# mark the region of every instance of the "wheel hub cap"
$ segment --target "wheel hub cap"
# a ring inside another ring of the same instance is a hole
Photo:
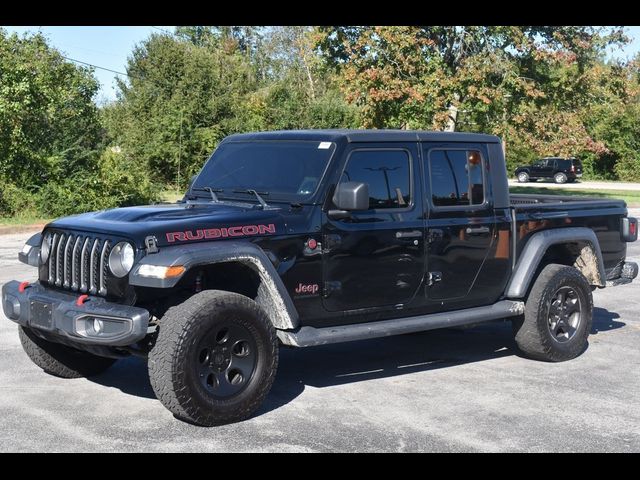
[[[581,319],[581,304],[579,296],[573,288],[567,286],[559,288],[552,297],[549,310],[548,323],[548,329],[553,339],[561,343],[569,341],[575,334],[580,325]]]
[[[207,394],[217,398],[227,398],[241,392],[249,382],[253,374],[257,358],[257,347],[252,335],[246,328],[235,324],[230,324],[214,328],[203,337],[195,351],[195,373],[201,385]]]

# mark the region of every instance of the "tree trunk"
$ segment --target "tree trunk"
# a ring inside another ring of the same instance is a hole
[[[448,121],[446,126],[444,131],[453,132],[457,129],[456,128],[458,109],[456,105],[460,101],[460,96],[457,92],[454,95],[454,101],[449,104],[448,111]]]

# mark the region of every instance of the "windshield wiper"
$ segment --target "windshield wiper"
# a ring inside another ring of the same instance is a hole
[[[219,193],[223,193],[223,189],[215,189],[211,187],[206,186],[204,187],[199,187],[191,188],[192,191],[206,191],[210,193],[212,201],[216,203],[219,203],[220,201],[215,192]]]
[[[252,189],[248,189],[244,190],[233,190],[234,193],[242,193],[251,194],[255,196],[259,202],[263,210],[264,209],[265,209],[269,207],[269,206],[266,202],[261,196],[262,195],[269,195],[269,192],[257,192],[256,190]]]

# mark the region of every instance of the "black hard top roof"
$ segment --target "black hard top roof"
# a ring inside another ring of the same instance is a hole
[[[307,130],[286,130],[237,134],[229,136],[226,140],[235,141],[282,140],[340,141],[345,140],[350,143],[365,142],[397,142],[418,141],[500,143],[500,138],[494,135],[460,132],[443,132],[427,131],[380,129],[363,130],[355,129],[311,129]]]

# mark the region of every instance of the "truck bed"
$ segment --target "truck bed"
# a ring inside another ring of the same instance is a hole
[[[536,232],[550,228],[575,227],[586,227],[591,229],[596,233],[602,253],[605,267],[608,273],[617,268],[624,259],[626,254],[626,243],[620,238],[620,227],[621,219],[627,215],[626,201],[615,199],[602,199],[597,197],[524,194],[510,194],[510,200],[512,215],[515,220],[514,227],[516,254],[517,259],[530,235]]]
[[[510,201],[512,206],[518,211],[536,209],[536,206],[544,210],[553,205],[557,205],[566,208],[572,209],[582,207],[586,208],[590,207],[602,208],[608,206],[613,206],[626,208],[626,204],[623,200],[611,199],[603,199],[598,197],[566,195],[552,195],[530,194],[510,194]]]

